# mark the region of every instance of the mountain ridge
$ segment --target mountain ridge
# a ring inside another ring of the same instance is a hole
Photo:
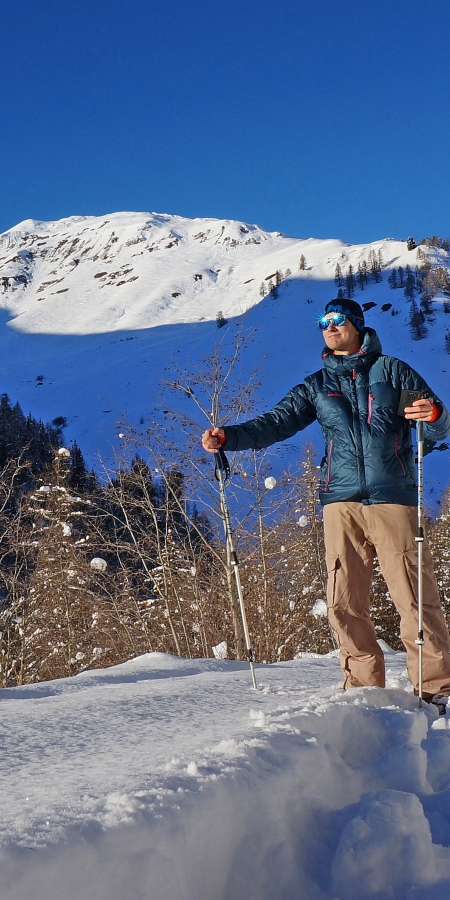
[[[0,235],[0,388],[23,408],[46,421],[62,415],[68,421],[67,440],[76,440],[91,461],[99,453],[108,456],[117,445],[116,422],[125,418],[136,426],[161,406],[160,378],[175,359],[177,366],[200,367],[219,341],[225,355],[233,345],[238,331],[251,335],[241,365],[247,375],[260,362],[262,387],[255,395],[255,412],[277,401],[293,385],[320,366],[321,337],[315,324],[326,302],[337,294],[335,276],[338,263],[344,280],[351,265],[355,276],[361,265],[368,270],[367,283],[355,287],[354,299],[367,306],[366,322],[379,332],[384,352],[401,357],[418,369],[445,401],[450,363],[444,344],[447,322],[444,293],[435,294],[424,340],[412,341],[409,326],[411,307],[402,289],[391,290],[387,280],[394,269],[427,265],[450,272],[449,252],[436,246],[409,250],[407,243],[390,238],[356,246],[336,239],[294,238],[240,221],[209,218],[189,218],[156,213],[119,212],[103,216],[73,216],[52,223],[28,219]],[[380,281],[371,278],[369,260],[380,259]],[[216,328],[219,312],[226,327]]]

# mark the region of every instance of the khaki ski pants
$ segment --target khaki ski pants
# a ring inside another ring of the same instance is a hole
[[[328,577],[327,596],[329,618],[340,649],[340,660],[344,675],[344,688],[372,685],[385,687],[384,656],[378,644],[375,629],[369,615],[369,597],[375,553],[391,597],[401,618],[401,638],[406,648],[408,673],[414,688],[418,688],[417,605],[417,508],[395,504],[378,504],[366,505],[356,502],[336,502],[324,506],[325,545]],[[423,616],[424,628],[423,665],[423,693],[432,694],[450,688],[450,650],[448,633],[441,607],[429,546],[425,539],[423,546]]]

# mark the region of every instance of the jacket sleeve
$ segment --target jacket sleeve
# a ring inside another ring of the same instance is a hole
[[[436,405],[440,413],[439,417],[432,423],[424,422],[424,437],[426,445],[425,452],[429,452],[432,448],[433,444],[444,439],[450,435],[450,414],[442,401],[430,388],[423,378],[413,369],[404,362],[401,372],[401,384],[404,389],[420,391]]]
[[[239,425],[229,426],[224,427],[226,438],[225,450],[231,450],[262,449],[273,444],[287,439],[306,427],[316,419],[316,412],[315,407],[308,395],[306,385],[297,385],[287,395],[268,412]]]

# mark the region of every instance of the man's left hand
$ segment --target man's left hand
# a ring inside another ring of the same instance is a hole
[[[425,398],[414,401],[412,406],[405,408],[405,418],[413,420],[427,422],[434,421],[435,417],[435,406],[430,399]]]

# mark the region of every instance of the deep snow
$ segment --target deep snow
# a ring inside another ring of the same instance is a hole
[[[2,797],[0,873],[2,900],[275,900],[442,900],[450,891],[450,720],[436,717],[434,710],[418,710],[404,668],[404,654],[386,650],[389,688],[341,692],[338,660],[334,654],[257,667],[258,692],[252,690],[248,664],[225,661],[180,659],[152,653],[111,669],[86,673],[59,681],[8,689],[1,693]]]

